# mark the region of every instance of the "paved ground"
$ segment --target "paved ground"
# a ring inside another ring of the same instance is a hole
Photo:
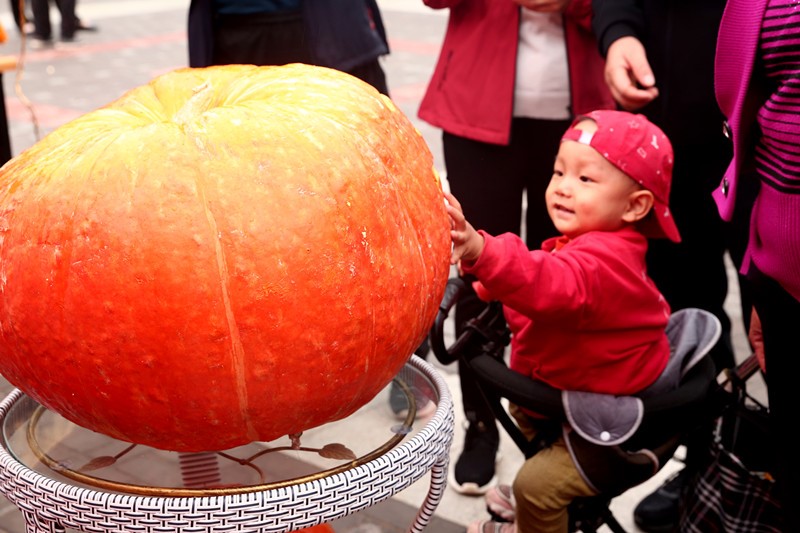
[[[67,121],[113,100],[129,89],[147,82],[156,75],[186,64],[185,22],[188,0],[81,0],[78,14],[100,26],[100,32],[81,34],[78,44],[46,50],[25,51],[20,71],[5,73],[4,81],[13,153],[19,153],[47,133]],[[439,131],[416,119],[417,107],[436,58],[446,19],[443,14],[428,10],[415,0],[381,0],[393,52],[385,61],[392,97],[416,124],[430,145],[440,170],[442,166]],[[403,531],[409,523],[428,486],[421,481],[390,502],[337,524],[337,532],[374,533]],[[437,521],[429,529],[438,533],[462,532],[465,525],[485,512],[481,499],[460,496],[449,488],[437,512]],[[631,522],[631,510],[642,495],[648,493],[676,465],[669,465],[659,477],[617,498],[612,508],[626,529],[636,531]],[[438,367],[449,386],[456,402],[457,432],[452,452],[453,462],[457,457],[463,433],[459,389],[454,367]],[[0,533],[23,533],[24,526],[20,513],[4,499],[0,497]],[[522,459],[509,441],[504,440],[502,446],[503,460],[498,464],[501,481],[509,482]],[[8,2],[0,5],[0,20],[9,33],[10,40],[0,47],[0,54],[17,55],[20,50],[20,42],[7,11]],[[385,403],[375,402],[374,416],[390,416]],[[7,382],[0,380],[0,394],[4,395],[11,389]],[[737,294],[731,293],[730,308],[735,314]],[[736,332],[739,346],[744,346],[740,332]]]

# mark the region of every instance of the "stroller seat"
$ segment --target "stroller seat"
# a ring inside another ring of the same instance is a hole
[[[477,379],[478,386],[500,423],[527,459],[562,435],[583,478],[599,494],[592,498],[577,498],[570,508],[570,526],[572,531],[592,532],[604,524],[617,533],[625,532],[608,508],[610,500],[624,491],[649,479],[669,461],[688,432],[707,420],[716,375],[713,363],[707,355],[721,336],[721,323],[712,313],[698,309],[683,309],[671,314],[666,331],[672,350],[667,368],[655,383],[635,396],[619,396],[573,391],[562,391],[511,370],[500,355],[511,338],[502,315],[502,304],[492,301],[481,314],[467,323],[455,342],[448,347],[444,341],[444,323],[465,285],[461,279],[454,278],[448,281],[448,286],[430,335],[431,347],[438,360],[445,365],[458,360],[470,367]],[[553,431],[542,431],[533,442],[527,439],[504,406],[502,399],[542,414],[552,421]]]

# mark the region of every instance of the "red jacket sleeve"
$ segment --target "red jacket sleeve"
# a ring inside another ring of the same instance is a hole
[[[484,252],[473,265],[462,264],[464,272],[475,274],[485,289],[485,294],[524,315],[531,317],[544,313],[573,314],[579,309],[585,306],[591,289],[589,279],[597,259],[582,256],[582,262],[572,258],[564,261],[560,255],[540,250],[530,251],[519,237],[510,233],[495,237],[482,232],[485,239]]]
[[[530,251],[519,237],[513,234],[506,234],[496,237],[483,233],[486,243],[483,253],[475,263],[461,264],[465,272],[474,274],[485,288],[487,294],[518,313],[541,322],[561,322],[566,319],[582,321],[588,319],[597,320],[597,308],[608,309],[608,300],[615,294],[627,294],[638,291],[644,271],[643,257],[646,250],[646,239],[634,230],[622,232],[587,234],[574,241],[566,248],[556,253],[543,250]]]

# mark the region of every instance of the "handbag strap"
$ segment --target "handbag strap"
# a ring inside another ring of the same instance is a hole
[[[760,370],[760,365],[754,353],[747,357],[744,361],[732,368],[728,368],[724,369],[720,376],[718,383],[722,390],[735,394],[738,398],[742,395],[747,395],[746,388],[747,381]]]
[[[718,385],[713,409],[719,417],[730,409],[745,405],[745,402],[750,402],[760,410],[767,411],[767,407],[748,393],[747,383],[750,378],[760,371],[760,365],[754,353],[744,360],[733,368],[725,368],[718,376]]]
[[[742,381],[746,381],[760,369],[760,365],[756,356],[754,353],[749,356],[741,363],[734,368],[733,371],[736,377]]]

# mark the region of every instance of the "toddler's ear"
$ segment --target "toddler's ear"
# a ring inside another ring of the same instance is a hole
[[[641,189],[630,194],[627,210],[623,214],[623,220],[628,223],[634,223],[644,218],[650,211],[654,204],[654,196],[652,192],[645,189]]]

